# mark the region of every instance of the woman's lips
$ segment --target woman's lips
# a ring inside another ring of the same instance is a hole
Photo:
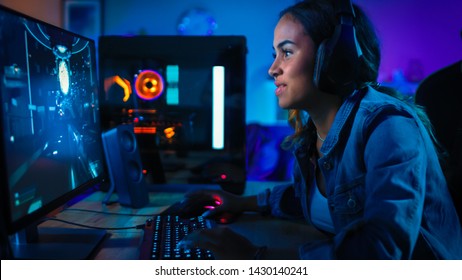
[[[286,87],[286,85],[285,84],[275,83],[276,87],[277,87],[275,91],[276,96],[280,96],[283,92]]]

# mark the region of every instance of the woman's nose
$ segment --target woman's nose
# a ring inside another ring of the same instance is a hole
[[[280,74],[280,70],[278,66],[276,64],[276,59],[272,64],[268,70],[268,74],[272,77],[275,78]]]

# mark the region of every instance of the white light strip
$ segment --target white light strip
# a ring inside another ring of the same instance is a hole
[[[213,66],[213,99],[212,126],[213,124],[212,133],[212,148],[215,149],[220,150],[224,148],[224,100],[225,90],[224,86],[225,82],[225,68],[222,66]]]

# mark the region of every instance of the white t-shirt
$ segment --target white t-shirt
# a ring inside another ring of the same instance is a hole
[[[310,210],[311,220],[314,225],[320,229],[331,233],[335,232],[331,216],[328,207],[328,203],[327,198],[322,195],[319,190],[317,184],[316,180],[314,180],[314,185],[311,191],[310,202]]]

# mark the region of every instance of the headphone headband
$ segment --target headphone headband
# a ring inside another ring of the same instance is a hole
[[[333,94],[338,94],[343,96],[348,95],[357,88],[358,80],[360,72],[360,61],[362,54],[359,44],[356,37],[356,33],[354,23],[355,14],[352,4],[350,0],[341,0],[335,2],[334,7],[338,22],[331,37],[323,41],[319,46],[316,57],[314,75],[314,83],[319,89]]]

